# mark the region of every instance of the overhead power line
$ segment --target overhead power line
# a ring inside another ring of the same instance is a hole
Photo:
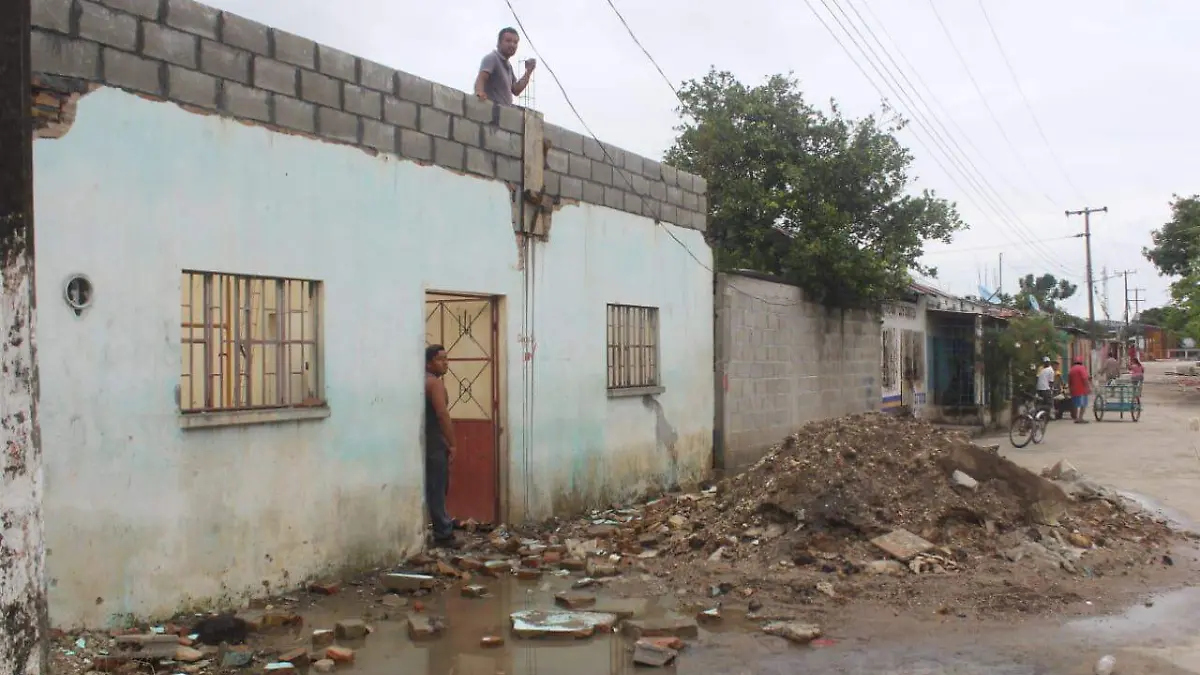
[[[983,0],[977,0],[979,7],[1008,72],[1014,83],[1041,139],[1058,170],[1069,187],[1074,191],[1077,198],[1086,202],[1085,196],[1072,179],[1050,141],[1025,91],[1005,50]]]

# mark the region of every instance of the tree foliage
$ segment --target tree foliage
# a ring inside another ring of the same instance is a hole
[[[1053,274],[1044,274],[1037,278],[1032,274],[1028,274],[1018,280],[1019,291],[1013,298],[1013,304],[1015,308],[1025,311],[1033,309],[1035,304],[1042,311],[1053,314],[1059,310],[1059,303],[1073,296],[1077,290],[1077,286],[1064,279],[1057,279]]]
[[[1185,197],[1175,195],[1171,203],[1172,219],[1151,234],[1153,246],[1143,249],[1143,254],[1164,275],[1179,277],[1171,286],[1172,307],[1164,309],[1162,318],[1170,322],[1165,327],[1191,337],[1200,337],[1200,195]]]
[[[999,392],[995,388],[1010,380],[1016,392],[1029,392],[1035,388],[1036,373],[1043,357],[1058,358],[1065,346],[1064,334],[1055,324],[1052,317],[1044,314],[1035,314],[1011,319],[1005,326],[990,330],[985,334],[984,355],[984,366],[988,381],[993,387],[992,400],[997,401]]]
[[[687,82],[680,91],[682,125],[667,160],[675,166],[708,177],[709,236],[719,266],[724,269],[749,268],[782,276],[813,294],[818,301],[840,306],[866,306],[902,294],[910,280],[910,270],[933,276],[937,271],[920,264],[925,240],[948,241],[963,225],[954,205],[926,191],[916,197],[908,193],[912,156],[894,137],[904,122],[877,118],[849,119],[834,104],[825,112],[806,102],[794,78],[777,74],[758,87],[741,84],[731,73],[713,70],[700,80]]]

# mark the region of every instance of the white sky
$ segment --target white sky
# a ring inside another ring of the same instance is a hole
[[[1171,194],[1200,192],[1200,138],[1193,118],[1200,99],[1199,1],[1135,0],[809,0],[899,109],[913,118],[831,19],[844,9],[888,67],[892,65],[857,21],[856,8],[998,195],[999,210],[1019,216],[1002,221],[959,172],[945,173],[933,159],[949,160],[919,144],[916,123],[900,134],[915,155],[915,188],[931,188],[957,203],[970,228],[948,246],[931,246],[928,260],[940,268],[937,285],[957,294],[975,294],[981,274],[993,288],[998,254],[1003,253],[1004,288],[1011,293],[1020,274],[1051,272],[1081,285],[1067,308],[1085,316],[1083,240],[1060,238],[1083,231],[1081,218],[1066,219],[1063,210],[1108,205],[1109,213],[1092,217],[1094,271],[1138,270],[1129,286],[1143,288],[1151,306],[1167,301],[1167,283],[1140,254],[1152,230],[1168,220]],[[756,0],[612,0],[673,83],[703,75],[712,64],[754,84],[777,72],[794,72],[810,101],[820,103],[835,97],[849,115],[860,116],[877,110],[881,97],[814,16],[806,1]],[[511,0],[528,31],[516,60],[531,57],[530,39],[558,75],[586,122],[602,140],[657,158],[672,144],[676,122],[674,94],[628,35],[605,0]],[[469,91],[481,57],[493,47],[498,29],[515,23],[504,0],[460,0],[446,3],[400,0],[210,0],[213,5],[436,81]],[[543,66],[535,78],[535,104],[556,124],[583,131]],[[982,2],[1035,113],[1071,181],[1064,179],[1014,85],[982,13]],[[998,130],[937,20],[930,3],[936,6],[1004,131]],[[1120,277],[1108,281],[1110,315],[1121,318],[1123,285]],[[1097,317],[1104,284],[1097,283]]]

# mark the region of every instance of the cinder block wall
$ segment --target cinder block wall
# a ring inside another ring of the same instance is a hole
[[[716,283],[716,402],[715,457],[718,468],[739,469],[759,459],[770,447],[807,422],[878,409],[881,393],[881,327],[877,316],[870,312],[829,309],[807,300],[800,288],[763,278],[738,274],[719,274]]]
[[[173,102],[199,112],[210,112],[334,142],[520,185],[523,176],[525,109],[479,101],[475,96],[190,0],[33,0],[31,48],[34,74],[75,78]],[[601,205],[697,230],[705,229],[706,183],[702,178],[568,130],[546,124],[546,147],[537,150],[545,169],[545,195]]]

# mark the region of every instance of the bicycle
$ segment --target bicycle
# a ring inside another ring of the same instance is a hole
[[[1049,410],[1045,403],[1036,395],[1025,394],[1021,397],[1025,399],[1030,403],[1021,403],[1012,421],[1009,434],[1011,444],[1016,448],[1025,448],[1031,441],[1035,444],[1039,444],[1044,440],[1046,431],[1050,418]]]

